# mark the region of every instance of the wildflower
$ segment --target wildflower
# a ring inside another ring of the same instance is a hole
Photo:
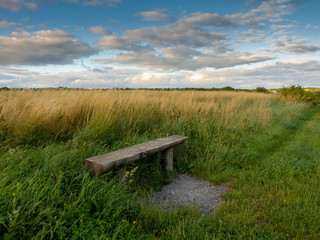
[[[101,225],[101,222],[98,223]]]
[[[125,218],[124,220],[123,218],[122,222],[126,222]]]
[[[16,194],[17,193],[13,193],[12,196],[15,196]]]
[[[64,206],[67,206],[67,204],[64,204]]]
[[[170,192],[169,195],[172,195]]]
[[[81,222],[84,220],[80,219],[80,223]]]
[[[135,168],[131,170],[131,173],[137,172],[136,171],[138,168],[138,166],[136,167]]]
[[[136,221],[133,221],[133,224],[136,224]]]
[[[33,215],[34,214],[37,212],[33,211]]]

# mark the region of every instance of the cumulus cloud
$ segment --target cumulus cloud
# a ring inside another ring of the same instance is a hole
[[[79,3],[86,6],[100,7],[101,6],[111,7],[122,2],[122,0],[62,0],[62,1],[75,3]]]
[[[297,54],[314,53],[320,51],[320,44],[309,44],[306,39],[301,39],[295,40],[284,34],[285,35],[281,35],[278,39],[273,39],[272,44],[274,48],[268,49],[264,49],[265,51],[272,52],[284,52],[286,53]]]
[[[0,28],[2,28],[13,27],[17,25],[16,23],[12,22],[7,22],[6,20],[2,20],[1,22],[0,20]]]
[[[73,88],[107,88],[135,86],[135,85],[125,78],[141,75],[142,74],[140,70],[129,69],[125,68],[121,69],[109,69],[109,71],[94,71],[94,69],[90,70],[85,69],[76,71],[69,71],[48,73],[44,73],[43,70],[46,67],[41,67],[41,71],[35,70],[31,70],[20,67],[21,68],[16,67],[0,66],[0,87],[24,87],[28,88],[35,87],[54,87],[63,86]],[[36,67],[32,68],[36,70]]]
[[[112,49],[125,49],[130,48],[132,44],[136,44],[138,42],[134,42],[134,40],[127,37],[120,38],[117,36],[113,34],[102,37],[102,38],[99,39],[97,43],[98,45],[101,49],[105,48]]]
[[[243,41],[246,42],[252,43],[253,42],[259,42],[263,41],[266,37],[266,33],[263,31],[261,31],[253,29],[248,29],[248,30],[244,32],[240,32],[238,35],[238,38]]]
[[[289,0],[268,0],[266,1],[262,1],[260,5],[256,8],[250,10],[246,12],[242,12],[233,14],[220,15],[217,13],[207,13],[199,12],[191,14],[191,16],[187,16],[180,19],[179,21],[202,26],[208,26],[218,28],[230,28],[243,26],[253,28],[262,28],[266,26],[266,22],[278,22],[283,20],[283,16],[290,14],[294,11],[294,4]]]
[[[86,43],[79,40],[75,39],[73,35],[60,30],[51,31],[50,29],[45,31],[27,32],[14,32],[9,36],[0,36],[0,64],[29,65],[61,64],[69,63],[78,58],[90,56],[97,51],[91,47]]]
[[[283,62],[279,62],[275,63],[248,70],[241,71],[238,76],[234,76],[233,80],[241,80],[245,84],[251,87],[264,86],[272,88],[284,86],[295,85],[301,85],[306,87],[311,86],[315,87],[319,87],[320,80],[318,70],[320,67],[320,62],[312,60],[294,60],[296,61]]]
[[[305,27],[308,29],[319,29],[319,26],[311,24],[307,24]]]
[[[203,54],[194,50],[193,51],[187,48],[177,46],[174,48],[164,48],[160,54],[155,50],[140,48],[142,49],[131,51],[124,51],[118,56],[111,58],[96,60],[101,63],[116,63],[126,65],[133,65],[150,69],[175,70],[195,70],[205,68],[224,68],[253,63],[260,62],[272,59],[272,57],[258,56],[253,56],[247,53],[238,53],[234,52],[216,55],[212,53]]]
[[[94,71],[85,69],[80,71],[56,72],[52,74],[28,70],[21,68],[16,68],[5,66],[0,66],[0,87],[56,87],[60,86],[73,87],[102,88],[123,87],[188,87],[192,86],[199,87],[223,87],[228,85],[237,88],[254,88],[258,86],[263,86],[269,88],[281,87],[283,85],[288,86],[292,84],[306,86],[320,87],[320,80],[319,76],[320,62],[313,60],[297,60],[285,62],[271,63],[258,67],[248,69],[244,68],[212,69],[205,69],[194,71],[180,71],[163,73],[162,71],[144,71],[140,69],[124,68],[109,69],[109,71]]]
[[[266,2],[268,1],[273,2],[277,1],[278,2],[283,2],[290,3],[295,5],[299,5],[307,3],[307,2],[311,0],[238,0],[238,1],[242,1],[246,3],[247,4],[262,3],[260,2],[266,1]],[[235,1],[237,0],[227,0],[230,1]]]
[[[260,62],[269,60],[274,58],[269,56],[258,56],[245,52],[238,52],[233,50],[229,42],[229,38],[223,33],[216,31],[211,27],[236,27],[242,24],[249,26],[257,26],[258,22],[254,22],[250,21],[248,16],[239,21],[241,14],[236,14],[228,16],[219,16],[218,14],[204,13],[194,13],[189,16],[185,16],[171,23],[160,26],[153,26],[124,31],[121,35],[111,34],[104,36],[97,41],[98,46],[102,49],[115,49],[120,50],[118,55],[111,58],[98,59],[96,61],[104,63],[112,63],[124,65],[132,65],[148,69],[164,69],[169,71],[182,70],[196,70],[206,68],[225,68],[240,65]],[[265,37],[265,32],[251,29],[241,37],[247,42],[258,42]],[[158,20],[167,18],[167,15],[163,15],[160,11],[143,12],[145,18]],[[250,13],[250,16],[256,14]]]
[[[286,46],[281,49],[289,52],[298,54],[309,53],[320,51],[320,46],[319,44],[315,45],[309,44],[293,44]]]
[[[4,8],[8,9],[12,11],[17,11],[21,9],[22,8],[31,9],[35,9],[37,8],[37,4],[33,1],[15,0],[0,0],[0,8]]]
[[[146,22],[147,21],[172,21],[176,20],[174,18],[167,15],[163,13],[159,10],[155,11],[149,11],[141,12],[140,14]]]
[[[118,54],[111,58],[98,59],[99,62],[138,66],[143,68],[156,69],[165,69],[171,71],[184,69],[185,70],[196,70],[206,68],[225,68],[240,65],[261,62],[273,59],[273,56],[259,56],[245,52],[233,50],[233,44],[257,42],[265,41],[267,37],[266,31],[270,30],[266,26],[271,24],[271,30],[281,30],[295,27],[289,24],[286,25],[275,23],[282,20],[284,16],[292,13],[295,5],[291,0],[269,0],[267,1],[261,1],[257,7],[253,9],[232,14],[220,15],[217,13],[212,13],[198,12],[182,16],[178,19],[174,19],[164,13],[160,10],[141,12],[140,15],[147,21],[171,21],[159,26],[151,26],[135,29],[125,31],[120,34],[107,34],[97,41],[97,45],[102,49],[118,49]],[[231,39],[226,34],[221,32],[221,30],[240,27],[249,29],[237,34],[238,39]],[[293,52],[317,50],[309,46],[302,48],[293,45],[287,50]]]
[[[196,12],[198,13],[194,13],[190,16],[185,17],[179,20],[180,23],[185,23],[194,24],[202,26],[221,27],[227,28],[231,27],[235,27],[240,25],[239,22],[235,21],[233,15],[229,16],[231,15],[222,16],[216,13],[208,13]]]
[[[91,26],[93,27],[89,27],[88,30],[90,32],[96,34],[101,34],[103,35],[108,33],[109,31],[109,29],[105,27],[101,26]]]
[[[144,74],[134,76],[132,77],[127,77],[125,80],[132,83],[133,84],[138,87],[157,86],[157,87],[162,86],[164,86],[168,85],[169,81],[168,76],[167,74],[151,73],[142,73]]]
[[[280,24],[276,25],[272,25],[269,27],[273,30],[277,30],[288,29],[296,27],[296,25],[291,24],[283,25]]]

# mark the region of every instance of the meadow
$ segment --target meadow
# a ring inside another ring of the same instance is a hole
[[[0,239],[216,239],[320,239],[320,110],[318,106],[286,98],[275,94],[236,92],[117,90],[12,90],[0,92]],[[187,208],[165,212],[155,208],[146,207],[139,199],[167,183],[173,176],[164,175],[158,154],[130,166],[128,170],[138,167],[130,182],[118,180],[116,171],[97,177],[90,175],[85,169],[84,160],[89,157],[173,134],[189,136],[189,140],[175,150],[175,174],[189,173],[217,184],[227,184],[232,190],[223,196],[224,204],[211,216],[200,216],[196,209]]]

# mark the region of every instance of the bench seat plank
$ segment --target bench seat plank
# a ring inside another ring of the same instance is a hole
[[[89,158],[85,160],[87,170],[96,175],[101,175],[101,174],[114,168],[120,167],[124,165],[146,157],[156,153],[164,151],[177,145],[183,142],[189,138],[185,136],[174,135],[167,137],[158,139],[129,147],[105,154],[100,155]]]

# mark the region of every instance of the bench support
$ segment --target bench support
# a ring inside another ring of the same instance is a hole
[[[98,176],[114,168],[118,168],[141,159],[157,153],[161,151],[165,164],[166,170],[170,172],[173,171],[173,147],[184,142],[189,137],[173,135],[168,137],[158,139],[144,143],[139,144],[112,152],[92,157],[85,160],[87,170],[94,174]]]
[[[173,148],[171,148],[167,149],[168,150],[162,152],[162,158],[163,158],[165,162],[165,166],[167,171],[172,172],[173,170]]]
[[[120,181],[124,180],[126,176],[126,171],[127,173],[126,168],[124,165],[122,168],[121,166],[121,168],[118,175]]]

